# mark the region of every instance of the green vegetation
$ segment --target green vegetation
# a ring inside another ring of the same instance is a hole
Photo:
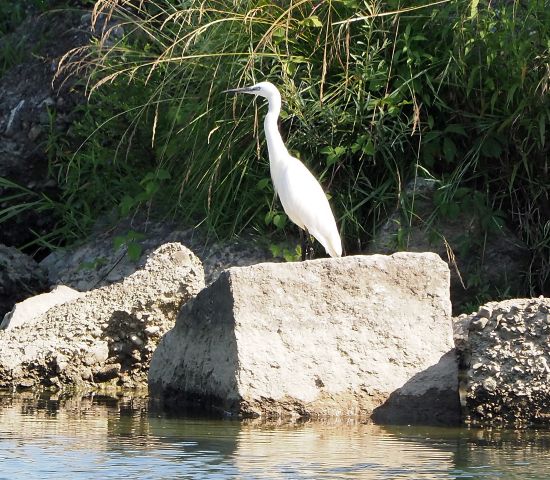
[[[66,137],[52,134],[48,148],[51,171],[63,188],[58,204],[59,229],[49,241],[66,240],[67,232],[85,232],[100,213],[115,210],[123,217],[140,208],[203,225],[218,236],[229,236],[253,229],[275,245],[292,227],[273,196],[260,121],[265,107],[259,102],[223,96],[221,90],[266,79],[278,84],[285,100],[281,128],[291,151],[305,161],[330,193],[348,253],[361,252],[386,218],[399,206],[406,220],[415,216],[414,203],[402,193],[405,183],[421,176],[438,180],[435,212],[422,221],[437,234],[438,219],[457,217],[462,210],[475,211],[478,224],[475,237],[465,235],[459,253],[482,256],[485,237],[504,223],[517,232],[532,253],[532,264],[526,275],[526,292],[499,292],[532,294],[550,290],[550,178],[546,132],[550,119],[550,6],[547,0],[492,2],[456,0],[408,3],[396,0],[256,1],[98,0],[95,10],[121,20],[126,35],[117,43],[99,41],[83,56],[65,59],[62,72],[88,72],[91,100]],[[475,271],[462,272],[466,282],[488,296],[493,296]],[[407,224],[405,220],[395,242],[405,248]],[[272,249],[289,258],[295,253],[279,246]]]

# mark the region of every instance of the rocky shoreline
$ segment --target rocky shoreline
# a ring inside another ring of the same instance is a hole
[[[172,327],[181,305],[196,295],[205,284],[202,266],[194,254],[180,244],[169,243],[157,248],[136,272],[116,284],[98,288],[50,308],[38,317],[32,308],[28,308],[28,317],[20,320],[18,325],[12,327],[9,322],[3,322],[4,329],[0,335],[0,388],[47,388],[54,390],[92,391],[113,388],[146,388],[149,362],[160,337]],[[41,294],[37,301],[44,301]]]
[[[518,299],[487,303],[471,314],[451,318],[451,303],[463,302],[473,292],[466,289],[458,270],[478,272],[483,284],[495,289],[518,291],[523,278],[515,273],[528,270],[530,253],[514,232],[502,226],[479,247],[456,259],[449,245],[460,245],[465,234],[476,238],[478,219],[465,209],[457,218],[443,219],[434,227],[428,220],[435,208],[436,183],[416,178],[402,193],[417,205],[414,221],[407,222],[400,208],[391,214],[368,250],[374,254],[395,252],[400,230],[407,224],[407,249],[412,252],[434,251],[448,262],[431,253],[358,256],[304,263],[280,263],[254,239],[212,243],[194,229],[137,218],[98,226],[86,243],[54,251],[39,263],[10,245],[24,245],[51,231],[56,220],[50,214],[29,209],[2,223],[0,255],[0,388],[85,394],[96,392],[143,392],[148,389],[171,405],[194,404],[241,416],[278,417],[361,416],[388,423],[426,422],[463,423],[474,425],[546,425],[550,424],[550,298]],[[55,77],[60,60],[69,50],[86,45],[95,35],[90,14],[71,10],[53,20],[47,15],[31,15],[12,35],[29,54],[0,78],[0,175],[37,194],[55,197],[59,189],[56,179],[48,175],[47,131],[65,136],[84,97],[80,86],[71,79]],[[121,37],[124,28],[110,22],[112,36]],[[112,20],[100,17],[97,28]],[[131,237],[137,230],[144,238]]]
[[[483,424],[520,426],[529,424],[548,425],[550,418],[550,351],[549,347],[550,329],[550,298],[539,297],[531,299],[516,299],[499,302],[490,302],[471,315],[462,315],[456,321],[466,325],[466,335],[459,340],[458,346],[464,367],[462,381],[462,388],[467,414],[464,421],[469,424],[478,425]]]
[[[204,263],[181,242],[157,245],[161,237],[153,235],[139,262],[119,261],[108,239],[55,254],[35,270],[38,275],[79,287],[90,285],[86,292],[60,290],[31,297],[5,318],[0,335],[0,389],[42,389],[67,393],[142,391],[148,388],[169,405],[201,405],[234,415],[271,418],[290,417],[362,416],[386,423],[436,422],[481,425],[546,425],[549,419],[550,377],[548,340],[550,333],[550,298],[518,299],[484,305],[474,313],[450,319],[449,268],[437,255],[408,253],[349,257],[293,263],[260,263],[269,257],[259,249],[255,258],[245,257],[246,245],[210,247],[222,256],[202,252]],[[80,265],[112,251],[109,263],[98,262],[94,270],[81,270]],[[17,285],[16,271],[28,282],[28,268],[17,269],[10,263],[10,285]],[[183,240],[185,232],[173,234]]]

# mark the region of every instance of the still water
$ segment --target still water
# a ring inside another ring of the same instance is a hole
[[[0,479],[191,479],[456,479],[550,479],[550,432],[531,430],[515,431],[376,425],[359,423],[313,422],[286,424],[200,418],[170,414],[150,408],[146,398],[89,398],[67,399],[46,398],[31,394],[10,395],[0,393]]]

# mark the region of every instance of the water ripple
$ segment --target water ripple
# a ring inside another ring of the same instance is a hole
[[[550,445],[550,433],[543,431],[506,431],[419,427],[394,427],[350,422],[283,424],[268,424],[251,421],[201,419],[176,416],[157,411],[149,411],[147,398],[109,399],[103,398],[47,399],[33,395],[16,396],[0,394],[0,480],[28,480],[33,478],[62,480],[99,479],[247,479],[483,479],[546,479]]]

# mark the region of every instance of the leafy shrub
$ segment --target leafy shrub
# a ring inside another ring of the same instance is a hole
[[[104,41],[67,59],[62,71],[90,71],[91,102],[81,123],[73,128],[74,141],[83,143],[74,155],[59,151],[52,158],[52,168],[64,183],[64,200],[72,219],[76,209],[93,216],[114,206],[124,215],[145,204],[161,213],[204,224],[220,236],[237,234],[245,228],[276,236],[291,227],[273,196],[261,126],[265,106],[249,98],[226,98],[221,90],[266,79],[278,84],[285,100],[280,127],[290,150],[313,170],[331,196],[348,253],[362,251],[387,216],[399,205],[412,217],[414,210],[401,195],[407,180],[420,176],[439,180],[437,207],[428,223],[439,216],[452,216],[466,206],[464,192],[473,192],[484,233],[504,223],[518,231],[533,255],[525,294],[550,291],[550,213],[547,128],[549,121],[550,8],[547,0],[485,3],[478,1],[419,2],[405,9],[398,0],[254,1],[97,0],[94,18],[117,18],[127,34],[113,45],[106,30]]]

